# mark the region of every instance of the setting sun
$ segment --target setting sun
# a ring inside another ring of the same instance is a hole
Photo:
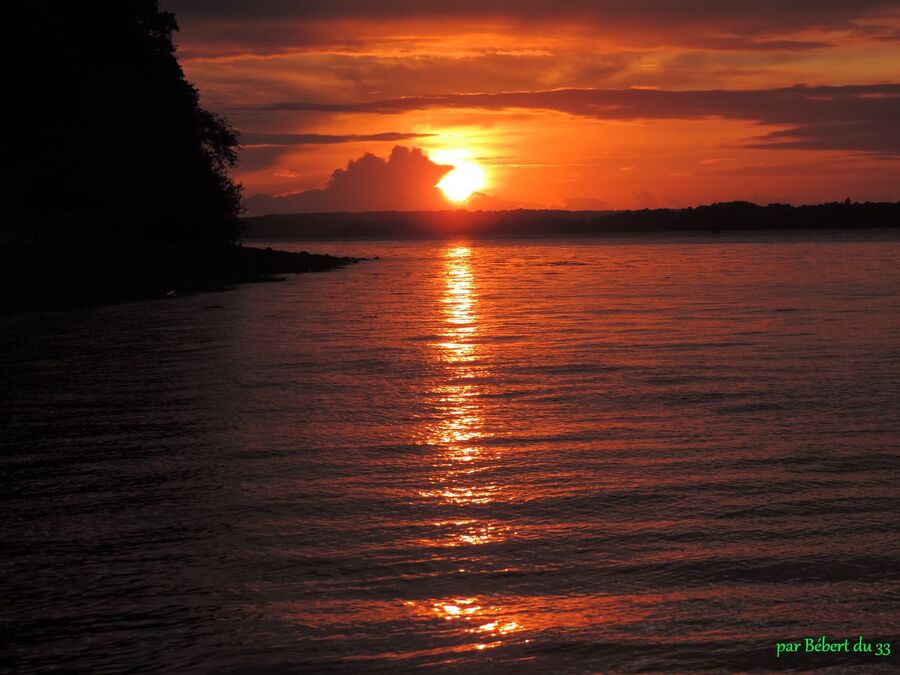
[[[458,202],[466,201],[474,192],[486,187],[486,177],[484,169],[474,161],[468,158],[469,154],[466,150],[438,150],[430,155],[431,160],[438,164],[451,165],[455,168],[448,173],[436,184],[451,201]]]

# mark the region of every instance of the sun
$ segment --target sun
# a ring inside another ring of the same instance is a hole
[[[430,154],[431,160],[438,164],[449,165],[455,167],[443,177],[435,186],[441,189],[448,199],[455,202],[462,202],[466,200],[476,191],[486,187],[486,175],[484,169],[476,162],[469,158],[470,154],[467,150],[451,149],[453,150],[438,150]]]

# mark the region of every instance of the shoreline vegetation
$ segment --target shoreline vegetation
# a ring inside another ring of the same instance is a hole
[[[0,312],[79,306],[164,297],[190,291],[222,289],[232,284],[273,279],[273,275],[334,269],[356,261],[348,258],[241,247],[242,188],[229,174],[238,161],[239,134],[225,118],[201,106],[199,90],[185,78],[172,37],[179,28],[173,13],[160,10],[157,0],[120,0],[96,3],[26,2],[9,31],[12,53],[29,54],[11,69],[9,88],[18,104],[10,108],[9,135],[0,189]]]
[[[848,201],[799,206],[784,204],[757,205],[749,202],[726,202],[681,209],[653,209],[622,211],[513,210],[501,211],[471,211],[459,210],[406,212],[393,211],[358,213],[300,213],[257,216],[244,218],[244,237],[262,239],[399,237],[404,238],[449,238],[462,236],[476,238],[586,236],[638,233],[709,232],[713,233],[756,230],[851,230],[900,227],[900,202],[852,203]]]
[[[329,271],[357,262],[361,259],[303,252],[298,253],[228,244],[217,246],[201,243],[136,242],[130,245],[86,244],[53,245],[13,244],[0,246],[0,313],[66,308],[164,298],[191,292],[224,290],[236,284],[280,280],[278,275]]]

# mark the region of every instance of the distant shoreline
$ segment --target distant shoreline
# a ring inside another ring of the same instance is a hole
[[[41,309],[72,308],[176,296],[183,293],[224,289],[237,284],[270,280],[280,274],[328,271],[354,263],[360,259],[302,252],[297,253],[234,245],[211,245],[204,243],[130,242],[126,244],[10,244],[0,245],[0,314]]]
[[[245,237],[249,239],[334,238],[378,238],[441,239],[463,236],[479,238],[582,236],[640,233],[708,232],[717,233],[757,230],[848,230],[900,228],[900,202],[858,203],[841,202],[797,207],[784,204],[761,206],[746,202],[730,202],[683,209],[661,209],[630,211],[573,211],[551,210],[477,211],[448,211],[282,214],[251,217],[243,220]]]

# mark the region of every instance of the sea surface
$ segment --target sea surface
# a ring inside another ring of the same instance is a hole
[[[0,517],[0,671],[296,673],[300,672],[683,672],[821,668],[826,672],[887,672],[900,664],[900,236],[884,232],[845,234],[792,233],[563,240],[278,242],[282,248],[378,258],[348,268],[210,293],[73,311],[39,312],[0,317]],[[893,645],[890,657],[860,653],[776,654],[776,643],[821,637]]]

